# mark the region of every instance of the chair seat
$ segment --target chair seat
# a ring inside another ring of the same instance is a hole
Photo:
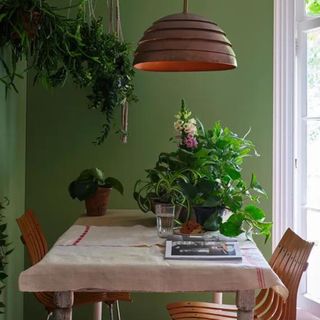
[[[219,304],[202,302],[197,302],[186,301],[182,302],[173,303],[166,306],[172,319],[175,320],[181,319],[186,320],[224,320],[228,320],[237,319],[237,307],[234,305]],[[268,313],[258,313],[258,308],[256,308],[255,311],[254,319],[260,320],[269,319],[280,319],[276,314],[270,317]]]
[[[181,319],[186,320],[195,320],[193,319],[202,320],[222,320],[237,319],[237,307],[233,305],[227,305],[211,303],[201,302],[197,302],[185,301],[167,305],[167,308],[172,319],[175,320]]]

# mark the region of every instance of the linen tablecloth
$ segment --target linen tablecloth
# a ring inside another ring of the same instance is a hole
[[[32,292],[49,291],[81,291],[90,290],[144,292],[187,292],[252,290],[271,287],[285,298],[288,294],[287,290],[278,277],[272,270],[254,243],[247,241],[240,241],[240,247],[243,257],[242,261],[212,261],[164,260],[164,240],[157,237],[154,216],[145,214],[135,210],[113,210],[103,217],[83,217],[77,220],[75,224],[61,236],[46,256],[36,265],[21,273],[19,280],[20,291]]]

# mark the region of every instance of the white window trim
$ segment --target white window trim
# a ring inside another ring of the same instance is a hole
[[[294,149],[291,136],[292,137],[294,133],[294,100],[295,78],[294,80],[296,42],[295,39],[295,5],[293,0],[274,0],[274,83],[273,90],[274,94],[273,107],[273,222],[274,220],[272,243],[274,250],[287,228],[295,228],[292,198],[294,194],[294,168],[295,164]]]
[[[296,0],[274,0],[274,74],[273,141],[273,239],[272,246],[276,247],[286,229],[290,227],[301,235],[306,235],[306,225],[297,210],[306,201],[295,188],[305,183],[299,167],[305,163],[304,154],[302,147],[300,135],[305,128],[302,124],[301,119],[304,115],[303,107],[307,101],[302,89],[307,84],[302,76],[306,70],[302,62],[306,60],[306,51],[304,30],[319,26],[320,18],[309,18],[301,15],[303,2]],[[304,277],[301,282],[298,304],[310,312],[318,316],[320,315],[320,303],[308,298],[306,294],[306,281]]]

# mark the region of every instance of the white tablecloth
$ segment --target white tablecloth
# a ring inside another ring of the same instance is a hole
[[[92,290],[143,292],[177,292],[230,291],[258,289],[272,287],[286,299],[287,290],[278,277],[269,266],[260,252],[253,243],[246,241],[240,241],[240,246],[243,257],[242,261],[191,261],[165,260],[163,241],[156,236],[155,217],[137,211],[129,210],[114,210],[103,217],[82,217],[59,239],[42,261],[20,274],[19,285],[21,291],[37,292],[42,291],[70,291]]]

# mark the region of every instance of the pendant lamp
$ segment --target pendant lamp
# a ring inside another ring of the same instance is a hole
[[[146,30],[142,38],[139,42],[135,53],[133,65],[137,70],[167,72],[209,71],[229,70],[237,67],[236,57],[231,44],[224,32],[217,24],[203,17],[194,14],[188,13],[188,0],[184,0],[184,9],[182,13],[175,14],[164,17],[154,22],[150,28]]]

